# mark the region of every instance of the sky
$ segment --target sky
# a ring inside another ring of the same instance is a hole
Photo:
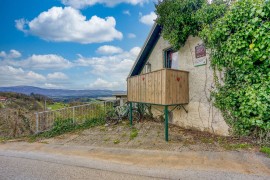
[[[0,9],[1,26],[0,27],[0,87],[26,85],[54,89],[97,89],[126,90],[126,79],[130,70],[134,63],[154,22],[156,16],[154,12],[155,8],[154,4],[155,0],[23,0],[0,0],[1,4]]]

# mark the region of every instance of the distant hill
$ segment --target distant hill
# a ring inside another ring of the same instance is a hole
[[[54,99],[60,99],[64,98],[65,99],[71,97],[69,98],[80,97],[90,97],[94,98],[99,97],[107,97],[111,96],[115,93],[124,93],[124,91],[120,91],[102,90],[74,90],[54,89],[47,89],[30,86],[15,86],[13,87],[0,87],[0,92],[13,92],[20,93],[24,94],[29,95],[32,93],[37,94],[44,95]]]

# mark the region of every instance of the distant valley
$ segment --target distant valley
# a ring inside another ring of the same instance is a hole
[[[15,86],[13,87],[0,87],[0,92],[13,92],[20,93],[28,95],[32,94],[30,93],[38,94],[50,97],[51,98],[57,100],[64,100],[78,98],[92,98],[103,97],[107,97],[111,96],[116,93],[125,93],[125,91],[121,91],[103,90],[75,90],[55,89],[47,89],[30,86]]]

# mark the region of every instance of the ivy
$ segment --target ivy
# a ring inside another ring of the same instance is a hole
[[[221,0],[217,0],[213,1],[213,3],[209,5],[206,0],[161,0],[156,5],[156,13],[158,16],[156,22],[162,26],[162,36],[170,42],[174,49],[178,49],[184,45],[189,35],[198,35],[198,33],[201,29],[206,23],[210,23],[218,17],[222,16],[228,7],[226,1]]]
[[[234,133],[241,135],[252,135],[265,142],[270,143],[270,44],[270,0],[239,0],[229,5],[223,1],[214,1],[211,5],[204,1],[194,0],[189,2],[184,0],[165,0],[156,4],[158,17],[157,21],[163,28],[163,37],[169,41],[175,48],[179,49],[185,42],[189,35],[199,35],[210,50],[211,65],[215,72],[218,70],[224,73],[224,78],[222,84],[218,83],[221,81],[215,75],[216,85],[216,89],[212,93],[215,105],[222,111],[227,122],[232,128]],[[188,20],[182,20],[187,16]],[[170,11],[171,7],[175,8]]]

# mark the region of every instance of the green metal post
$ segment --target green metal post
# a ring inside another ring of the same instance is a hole
[[[165,119],[165,141],[169,142],[168,141],[168,115],[169,111],[168,110],[168,106],[166,106],[164,107]]]
[[[132,102],[130,102],[130,112],[129,114],[130,116],[129,115],[130,123],[131,128],[133,124],[132,120],[133,122],[132,111]]]

